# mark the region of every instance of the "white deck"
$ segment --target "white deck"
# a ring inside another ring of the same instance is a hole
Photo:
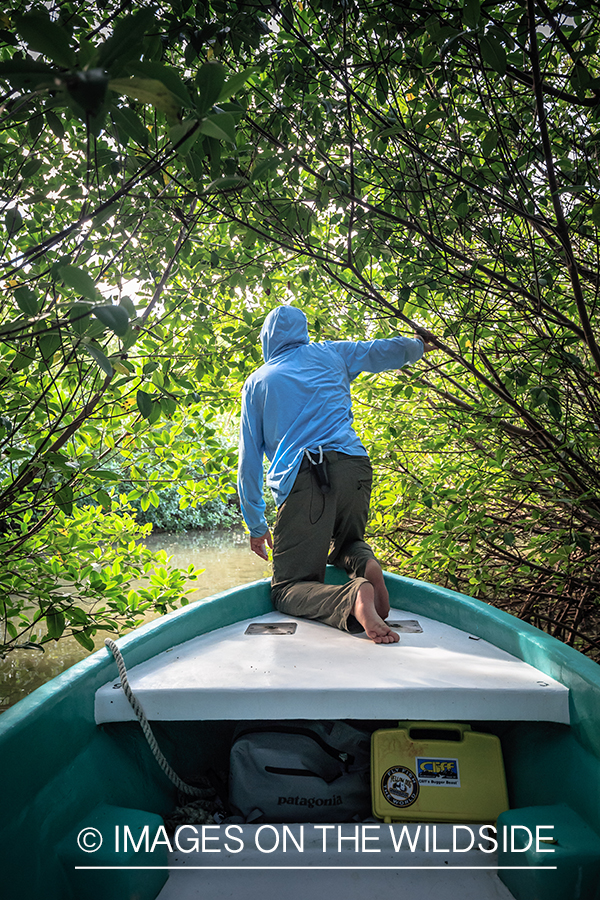
[[[362,852],[362,834],[359,830],[358,853],[352,841],[343,841],[338,853],[337,825],[326,833],[325,853],[323,849],[323,831],[313,831],[311,825],[304,825],[305,839],[301,853],[288,837],[284,855],[282,826],[269,826],[258,836],[260,851],[255,844],[258,826],[243,825],[243,848],[239,853],[226,852],[224,838],[206,845],[219,852],[172,853],[168,864],[174,868],[157,900],[204,900],[208,897],[217,897],[221,900],[263,900],[274,897],[284,897],[288,900],[304,900],[308,897],[326,897],[330,900],[364,900],[371,897],[381,900],[479,900],[513,900],[513,896],[493,869],[497,864],[496,854],[483,852],[477,848],[479,826],[471,826],[476,838],[474,849],[467,852],[439,852],[452,846],[452,825],[436,825],[436,853],[433,849],[433,826],[429,826],[429,849],[425,850],[424,839],[420,840],[413,853],[405,843],[396,853],[386,824],[367,831],[366,848],[381,852]],[[342,836],[352,836],[355,832],[353,823],[339,826]],[[289,825],[300,847],[300,825]],[[458,836],[457,847],[466,847],[468,842],[460,843],[469,834],[463,830]],[[266,852],[276,844],[273,828],[279,832],[279,846],[272,852]],[[397,841],[403,826],[393,825]],[[410,833],[413,840],[417,826],[410,825]],[[238,850],[239,844],[229,840],[230,847]]]
[[[536,669],[487,642],[432,619],[393,609],[389,621],[417,618],[424,632],[402,634],[398,644],[376,645],[363,635],[353,636],[317,622],[270,613],[201,635],[162,653],[128,671],[130,684],[149,720],[355,719],[552,721],[569,724],[568,689]],[[135,719],[117,679],[96,691],[96,722],[100,723]],[[249,622],[275,623],[297,621],[296,634],[244,635]]]

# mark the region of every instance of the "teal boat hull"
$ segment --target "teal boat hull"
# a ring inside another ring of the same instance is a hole
[[[173,809],[177,793],[155,763],[136,722],[97,726],[94,717],[95,690],[117,676],[115,662],[104,648],[40,688],[0,716],[0,760],[3,775],[0,828],[0,858],[4,895],[11,900],[70,900],[117,897],[121,900],[136,897],[136,888],[119,880],[119,872],[104,873],[78,887],[64,843],[79,825],[108,807],[160,816]],[[542,722],[486,723],[502,740],[511,808],[524,809],[566,805],[596,838],[600,833],[600,667],[571,648],[518,619],[464,595],[415,580],[386,575],[392,605],[475,634],[532,665],[569,688],[571,726]],[[189,638],[272,611],[268,581],[260,581],[194,604],[152,622],[121,639],[118,643],[130,668]],[[194,776],[190,758],[197,769],[219,752],[226,753],[230,723],[177,723],[157,726],[155,730],[166,756],[183,778]],[[156,876],[137,896],[155,897],[165,877]],[[328,580],[341,581],[344,574],[331,569]],[[508,884],[516,898],[524,881]],[[589,891],[572,900],[596,900]]]

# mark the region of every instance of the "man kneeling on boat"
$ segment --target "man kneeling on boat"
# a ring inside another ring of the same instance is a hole
[[[350,382],[363,371],[377,373],[419,360],[432,346],[419,336],[363,341],[310,342],[306,315],[293,306],[279,306],[269,313],[260,332],[265,363],[248,378],[243,388],[238,483],[243,516],[250,532],[251,550],[266,561],[266,544],[273,549],[272,602],[276,609],[286,614],[316,619],[352,633],[364,632],[376,643],[395,643],[400,637],[385,623],[390,607],[382,570],[364,536],[371,492],[372,471],[368,455],[353,428]],[[273,540],[265,518],[263,490],[263,455],[270,461],[267,479],[278,508]],[[343,585],[324,585],[326,562],[345,569],[351,581]]]

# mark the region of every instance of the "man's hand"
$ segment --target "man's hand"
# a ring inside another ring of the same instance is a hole
[[[416,338],[422,341],[424,348],[424,353],[430,352],[435,349],[435,345],[429,341],[432,341],[433,335],[424,329],[419,333],[415,333],[415,338]]]
[[[265,541],[269,548],[273,549],[273,540],[269,529],[265,534],[260,537],[250,537],[250,544],[251,550],[261,558],[265,560],[268,560],[267,550],[266,552]]]

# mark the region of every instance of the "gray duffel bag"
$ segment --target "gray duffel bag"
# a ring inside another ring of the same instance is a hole
[[[248,822],[260,821],[274,823],[301,822],[344,822],[368,816],[370,812],[370,733],[343,722],[290,721],[246,723],[236,728],[230,756],[229,798],[232,811],[240,815]]]

